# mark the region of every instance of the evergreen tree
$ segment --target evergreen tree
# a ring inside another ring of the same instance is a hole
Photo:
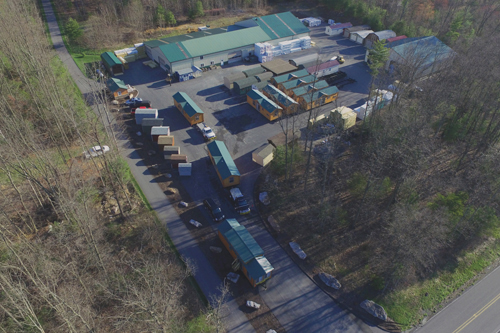
[[[166,24],[170,25],[168,26],[176,25],[176,23],[177,23],[173,13],[169,10],[166,11],[165,20]]]
[[[195,12],[195,17],[199,17],[204,16],[204,10],[203,5],[201,1],[197,1],[196,3]]]
[[[72,42],[76,42],[78,38],[82,36],[83,32],[78,22],[74,19],[70,18],[66,24],[65,26],[65,30],[66,34],[70,40]]]
[[[167,12],[161,4],[159,4],[155,12],[154,21],[155,25],[163,27],[165,25],[166,21]]]
[[[369,61],[369,67],[371,71],[374,78],[378,76],[380,70],[384,65],[387,61],[389,57],[389,50],[385,46],[385,41],[378,41],[373,44],[373,49],[370,49],[368,57]]]

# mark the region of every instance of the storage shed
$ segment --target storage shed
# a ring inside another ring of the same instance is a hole
[[[191,176],[192,172],[192,163],[179,163],[178,166],[179,176]]]
[[[324,89],[325,88],[329,86],[327,82],[325,80],[321,80],[312,84],[306,85],[292,90],[291,93],[290,97],[291,97],[296,100],[298,100],[298,97],[308,93],[312,93],[318,90]]]
[[[234,86],[233,85],[234,82],[244,78],[246,78],[246,76],[244,73],[240,72],[224,77],[224,84],[228,89],[232,90]]]
[[[167,137],[170,136],[170,127],[168,126],[153,126],[150,133],[152,141],[154,142],[158,142],[158,138],[161,136]],[[173,146],[174,142],[173,141],[173,135],[172,137],[172,141],[171,145]]]
[[[330,117],[332,121],[337,127],[342,129],[345,130],[355,125],[356,121],[356,113],[350,108],[344,106],[333,109],[330,113]]]
[[[259,82],[264,82],[264,81],[268,82],[273,76],[273,73],[271,72],[266,72],[255,76]]]
[[[279,89],[286,93],[289,96],[291,96],[291,92],[292,90],[302,86],[307,85],[316,81],[316,77],[313,75],[309,75],[295,80],[285,82],[279,85]]]
[[[274,151],[275,147],[270,144],[267,144],[255,150],[252,154],[252,160],[256,163],[262,166],[265,166],[271,162],[274,157]]]
[[[174,136],[168,135],[159,135],[157,139],[157,143],[160,149],[161,150],[165,152],[171,152],[173,153],[177,150],[166,150],[167,147],[174,147],[175,143]],[[179,151],[175,153],[180,155],[180,151]],[[176,147],[174,148],[178,148],[180,147]]]
[[[372,29],[367,25],[361,25],[359,26],[353,26],[348,28],[344,28],[343,32],[343,36],[347,38],[350,38],[350,34],[359,31]]]
[[[298,109],[298,103],[290,97],[280,90],[272,85],[268,85],[262,89],[263,93],[269,98],[280,106],[286,114],[296,113]]]
[[[204,114],[203,112],[186,93],[182,92],[178,92],[173,95],[174,104],[180,112],[181,112],[191,125],[203,122],[204,120]]]
[[[303,70],[294,71],[294,72],[278,76],[271,78],[270,83],[277,87],[281,84],[281,83],[300,78],[309,75],[308,71],[305,69],[301,69]]]
[[[250,90],[247,95],[247,102],[269,120],[273,121],[277,119],[281,116],[282,108],[280,107],[269,99],[261,92],[257,90]]]
[[[252,286],[255,287],[271,278],[272,272],[274,269],[264,255],[264,251],[262,249],[244,226],[240,225],[235,219],[225,219],[220,225],[218,229],[218,235],[220,239],[233,258],[233,259],[238,260],[239,267]]]
[[[252,77],[253,77],[256,75],[261,74],[267,71],[263,68],[264,67],[258,66],[256,67],[242,71],[242,72],[247,78]]]
[[[353,25],[349,22],[345,23],[339,23],[330,25],[326,27],[325,32],[327,35],[334,36],[342,35],[344,31],[345,28],[349,28]]]
[[[233,89],[235,94],[243,95],[247,93],[251,90],[252,90],[252,85],[253,85],[259,82],[257,78],[254,76],[246,78],[234,82],[234,89]]]
[[[223,187],[228,187],[238,185],[240,181],[240,175],[239,171],[234,162],[224,142],[215,140],[207,144],[207,147],[209,152],[209,156],[215,168]]]
[[[151,130],[153,126],[162,126],[163,124],[163,118],[146,118],[142,120],[141,124],[142,130],[142,134],[146,137],[150,137],[151,135]]]
[[[115,78],[111,78],[106,81],[106,85],[109,90],[112,94],[115,99],[124,98],[128,96],[133,90],[130,86],[126,85],[122,80]]]
[[[363,44],[364,40],[369,34],[373,33],[373,30],[362,30],[360,31],[352,32],[350,35],[349,39],[359,44]]]
[[[319,57],[319,55],[315,53],[310,53],[312,54],[308,54],[295,57],[289,59],[289,63],[297,67],[311,62],[320,62]]]
[[[367,35],[363,42],[363,45],[367,48],[372,48],[373,44],[378,41],[382,41],[396,36],[395,32],[391,30],[384,30],[382,31],[375,32],[368,35]]]
[[[186,155],[174,154],[170,154],[172,155],[165,155],[165,161],[169,163],[170,163],[173,168],[177,169],[180,163],[188,163],[188,159]]]
[[[275,59],[271,61],[261,64],[262,67],[271,72],[276,76],[282,75],[285,74],[290,73],[297,70],[297,67],[284,60],[280,59]]]
[[[338,90],[336,86],[331,86],[318,91],[317,91],[312,94],[305,94],[299,97],[298,98],[298,102],[304,110],[309,110],[312,108],[318,107],[335,101],[338,97]]]
[[[124,68],[122,62],[116,57],[114,53],[110,52],[106,52],[102,53],[100,57],[101,57],[102,63],[108,72],[112,75],[120,75],[124,73]]]
[[[158,116],[158,110],[156,109],[136,109],[135,116],[136,124],[138,125],[142,125],[142,123],[143,119],[150,118],[157,118]]]
[[[194,78],[193,71],[193,69],[191,68],[182,68],[184,69],[180,69],[174,73],[179,82],[187,81]]]
[[[170,146],[166,145],[168,146],[163,146],[163,153],[164,157],[174,154],[180,154],[180,147],[176,146]],[[160,137],[158,143],[160,147],[160,142],[162,142]]]
[[[311,74],[313,74],[318,78],[338,72],[340,64],[337,60],[331,60],[326,62],[322,63],[317,66],[312,66],[306,69]]]

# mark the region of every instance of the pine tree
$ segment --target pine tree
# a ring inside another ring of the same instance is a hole
[[[65,26],[65,30],[66,34],[70,40],[70,41],[75,42],[83,33],[79,24],[75,19],[70,18],[66,24]]]
[[[166,13],[165,17],[165,21],[169,26],[176,25],[177,23],[173,13],[169,10]]]

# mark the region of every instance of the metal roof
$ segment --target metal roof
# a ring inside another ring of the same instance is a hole
[[[295,96],[300,96],[305,94],[311,92],[311,90],[319,90],[325,88],[329,86],[327,82],[325,80],[321,80],[314,83],[314,85],[312,84],[300,87],[293,90],[292,90]]]
[[[407,38],[407,36],[403,35],[399,36],[386,39],[386,43],[390,43],[395,41]]]
[[[258,281],[260,277],[266,276],[268,273],[274,270],[273,266],[270,263],[265,256],[254,258],[256,259],[252,260],[247,264],[243,264],[247,270],[249,274],[249,275],[253,280]]]
[[[184,111],[188,114],[189,117],[191,117],[197,113],[201,113],[202,114],[204,113],[197,105],[186,93],[182,92],[177,92],[177,93],[173,95],[174,100],[178,102],[182,107]]]
[[[396,35],[396,33],[394,31],[390,30],[382,30],[384,31],[380,31],[369,34],[372,35],[372,34],[377,36],[378,40],[382,41],[383,40],[397,36]]]
[[[244,226],[240,225],[236,220],[232,219],[227,219],[221,223],[219,230],[223,235],[226,239],[238,257],[243,263],[247,263],[253,259],[261,256],[265,253],[262,249]]]
[[[141,126],[162,126],[164,118],[146,118],[145,120],[144,118],[141,124],[143,125]]]
[[[280,107],[269,99],[261,92],[257,90],[251,89],[253,90],[249,91],[247,95],[254,100],[257,100],[262,107],[267,111],[271,113],[278,109],[282,109]]]
[[[162,52],[170,63],[178,61],[187,59],[192,58],[191,54],[183,47],[182,42],[178,42],[176,43],[161,45],[159,47]]]
[[[275,39],[287,37],[310,32],[309,28],[308,28],[296,17],[290,12],[283,12],[285,13],[273,14],[261,17],[257,17],[253,19],[269,36],[271,39]]]
[[[264,72],[264,73],[256,75],[255,76],[259,81],[260,82],[267,81],[274,76],[272,72]]]
[[[193,73],[193,69],[191,68],[184,68],[186,69],[181,69],[175,72],[179,75],[183,75],[186,74]]]
[[[303,69],[301,70],[286,74],[275,77],[274,76],[274,81],[279,84],[290,80],[299,78],[305,76],[309,75],[308,71],[305,69]]]
[[[323,96],[330,96],[335,94],[339,91],[337,87],[335,86],[332,86],[325,88],[316,92],[312,94],[306,94],[301,96],[305,101],[309,103],[309,102],[317,100]]]
[[[289,62],[293,65],[298,66],[301,64],[302,64],[313,61],[317,61],[320,59],[319,58],[318,54],[314,53],[310,54],[308,54],[299,56],[292,58],[289,59]]]
[[[314,75],[307,75],[309,76],[301,77],[301,78],[285,82],[282,84],[284,89],[287,90],[297,87],[302,84],[305,83],[313,83],[316,78],[316,76]]]
[[[278,58],[273,60],[269,62],[262,63],[261,66],[269,71],[273,72],[275,75],[279,75],[291,72],[297,69],[297,67],[284,60]]]
[[[106,84],[110,91],[114,92],[118,90],[119,89],[123,89],[127,90],[128,89],[126,85],[122,80],[114,78],[111,78],[107,80]]]
[[[361,31],[357,31],[350,34],[353,35],[357,35],[363,38],[363,39],[367,37],[369,34],[373,33],[373,30],[359,30]]]
[[[244,73],[246,77],[249,77],[264,73],[266,70],[262,67],[259,64],[259,66],[242,71],[243,75]]]
[[[193,39],[228,32],[227,27],[223,27],[221,28],[217,28],[185,34],[163,38],[159,40],[152,40],[143,43],[152,48],[157,47],[164,44],[170,44],[187,40],[191,40]]]
[[[117,58],[115,54],[111,52],[105,52],[101,54],[101,57],[104,62],[106,62],[107,65],[111,67],[115,65],[122,65],[121,61]]]
[[[243,88],[248,87],[259,82],[257,78],[253,76],[246,78],[236,81],[233,83],[234,87],[241,90]]]
[[[170,134],[170,130],[169,126],[153,126],[151,129],[151,135],[166,135]],[[143,123],[144,125],[144,122]]]
[[[366,25],[362,25],[358,26],[355,26],[347,28],[345,28],[347,31],[352,32],[360,31],[365,30],[369,30],[370,28],[370,26]]]
[[[352,27],[352,24],[349,22],[345,23],[339,23],[331,25],[330,24],[330,29],[334,30],[335,29],[341,29],[348,28]]]
[[[307,71],[310,73],[314,73],[324,69],[333,67],[338,66],[340,65],[338,61],[336,60],[332,60],[322,63],[318,66],[312,66],[307,68]]]
[[[299,104],[287,95],[272,85],[268,85],[262,89],[264,91],[270,95],[279,103],[280,103],[286,107],[287,107],[294,104]]]
[[[217,169],[222,179],[226,179],[231,176],[240,176],[239,171],[234,162],[224,142],[216,140],[209,143],[207,147],[213,159]]]
[[[389,48],[401,56],[404,60],[418,60],[419,66],[424,66],[435,62],[436,61],[441,61],[454,55],[455,53],[451,48],[434,36],[427,36],[425,37],[419,37],[407,38],[399,40],[386,44],[385,47]]]

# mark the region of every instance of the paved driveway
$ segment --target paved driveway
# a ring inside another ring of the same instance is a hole
[[[193,129],[173,105],[172,95],[179,91],[186,92],[205,113],[205,122],[215,130],[218,140],[224,141],[235,161],[242,175],[241,189],[252,205],[252,194],[255,181],[260,171],[260,167],[251,161],[251,152],[267,142],[268,138],[283,132],[278,122],[270,123],[246,103],[246,96],[232,96],[223,85],[223,77],[259,65],[242,63],[204,73],[202,77],[190,81],[173,83],[170,87],[165,81],[165,73],[160,69],[151,69],[137,62],[130,65],[130,69],[121,77],[127,84],[133,84],[140,92],[140,97],[151,100],[153,107],[159,109],[159,117],[165,118],[164,124],[170,126],[177,145],[181,147],[181,153],[188,155],[189,161],[193,163],[193,176],[182,181],[191,198],[198,204],[206,197],[218,197],[226,216],[236,218],[247,228],[264,250],[268,258],[275,268],[274,277],[269,281],[267,291],[259,287],[259,293],[285,329],[289,332],[369,332],[379,330],[365,324],[350,313],[344,311],[314,283],[300,269],[267,231],[254,213],[246,217],[237,216],[230,205],[208,158],[206,146],[200,134]],[[360,61],[364,56],[364,48],[343,39],[334,39],[325,35],[315,39],[313,32],[313,38],[317,43],[317,47],[312,50],[320,53],[326,59],[341,52],[346,58],[346,62],[342,69],[358,81],[356,84],[348,85],[341,91],[338,105],[346,105],[361,104],[360,99],[366,97],[369,79],[366,65]],[[168,224],[169,232],[174,239],[183,239],[192,251],[194,245],[181,221]],[[319,113],[326,113],[337,105],[331,104],[319,108]],[[299,125],[304,126],[307,118],[307,113],[300,115]],[[202,260],[201,255],[197,254],[198,260]],[[212,223],[212,227],[216,230],[216,225]],[[244,279],[238,283],[247,283]]]

